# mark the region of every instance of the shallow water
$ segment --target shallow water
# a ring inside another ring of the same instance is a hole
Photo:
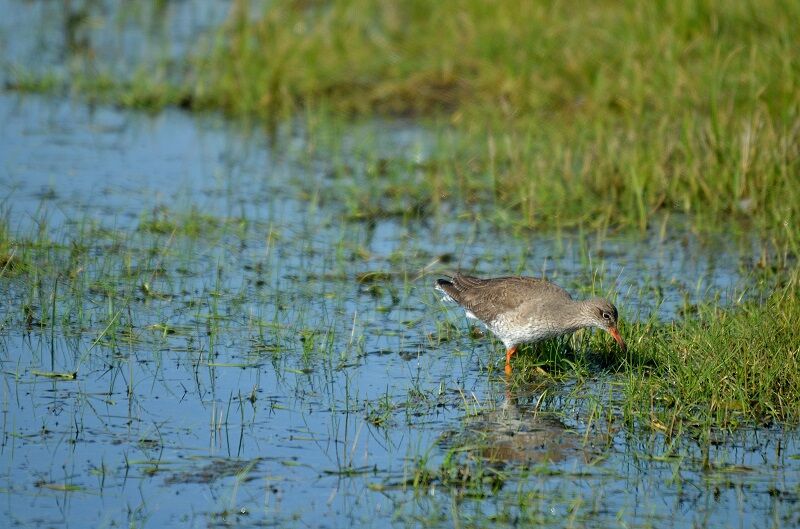
[[[362,168],[375,157],[426,157],[430,132],[413,124],[376,122],[353,125],[335,152],[311,147],[302,123],[288,124],[270,136],[212,115],[197,117],[172,109],[154,117],[57,98],[0,93],[0,191],[10,232],[18,237],[64,243],[50,258],[67,271],[60,281],[4,274],[0,280],[4,302],[0,327],[3,429],[0,447],[0,519],[10,526],[288,526],[337,527],[532,525],[596,527],[792,526],[799,523],[800,457],[795,432],[761,428],[723,437],[711,446],[636,432],[592,418],[593,401],[614,398],[615,376],[602,373],[590,381],[507,386],[499,372],[502,348],[490,338],[471,338],[461,313],[440,303],[430,286],[437,271],[458,266],[483,274],[544,273],[579,295],[614,293],[625,319],[669,318],[704,298],[730,304],[746,291],[740,265],[752,259],[750,243],[671,230],[646,236],[547,234],[514,237],[462,211],[442,211],[423,220],[393,216],[357,221],[337,198],[342,185],[371,185]],[[350,183],[336,176],[333,158],[355,166]],[[75,380],[52,379],[50,373],[76,373]],[[54,304],[57,325],[48,322]]]
[[[47,217],[49,238],[66,241],[91,225],[96,237],[82,271],[89,286],[109,276],[110,290],[87,288],[84,295],[59,294],[57,329],[25,325],[23,305],[31,302],[31,285],[21,279],[3,279],[6,302],[2,329],[4,517],[15,523],[76,526],[132,523],[143,526],[290,523],[318,526],[450,525],[454,516],[475,525],[537,521],[558,525],[615,525],[620,518],[629,524],[686,527],[715,523],[750,525],[796,517],[797,449],[794,437],[779,431],[748,432],[712,448],[706,457],[687,443],[669,458],[664,439],[632,437],[622,429],[602,433],[587,427],[587,405],[577,395],[602,393],[614,380],[601,376],[588,388],[553,387],[510,396],[496,369],[502,352],[491,339],[470,339],[460,313],[438,302],[422,269],[443,255],[482,273],[545,272],[571,288],[593,276],[617,294],[624,318],[643,317],[653,310],[668,319],[684,300],[736,292],[738,255],[687,235],[635,243],[625,238],[538,237],[522,241],[473,222],[344,221],[340,209],[306,199],[334,184],[303,171],[318,165],[275,154],[260,133],[242,131],[216,117],[195,118],[172,110],[153,118],[43,97],[0,96],[3,189],[11,232],[38,233],[36,219]],[[200,237],[140,230],[153,212],[171,219],[192,208],[215,218],[235,220]],[[417,469],[438,469],[447,458],[460,460],[451,480],[412,485]],[[503,485],[476,499],[469,472],[491,472],[500,467]],[[132,250],[132,280],[113,268],[121,260],[101,226],[124,237],[116,242]],[[636,297],[650,285],[663,285],[663,300]],[[34,372],[77,372],[77,380],[51,380]],[[38,298],[46,304],[55,285],[43,284]],[[716,470],[702,470],[704,456]],[[149,279],[150,295],[139,287]],[[105,331],[116,320],[113,337]]]
[[[150,65],[166,60],[185,56],[200,36],[212,30],[225,20],[230,8],[230,2],[223,0],[184,0],[177,2],[143,2],[124,4],[102,0],[88,0],[45,2],[34,2],[15,0],[1,0],[0,5],[4,13],[0,21],[0,43],[1,61],[0,80],[14,82],[20,69],[31,72],[64,75],[73,67],[98,67],[102,72],[117,76],[130,76],[143,64]]]

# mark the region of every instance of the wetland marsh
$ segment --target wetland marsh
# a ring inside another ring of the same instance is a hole
[[[721,146],[715,158],[656,157],[651,136],[623,145],[603,134],[583,138],[598,149],[585,157],[563,145],[552,165],[542,165],[542,148],[569,136],[550,125],[539,136],[522,134],[516,121],[477,148],[475,128],[458,128],[458,110],[442,123],[421,117],[431,109],[398,107],[403,90],[387,84],[376,115],[352,107],[332,82],[328,102],[294,106],[304,98],[291,76],[267,84],[288,97],[267,107],[282,117],[264,122],[230,118],[240,112],[174,83],[148,112],[130,108],[154,103],[152,86],[104,86],[85,83],[86,47],[102,50],[90,60],[156,61],[171,65],[192,52],[196,33],[235,43],[234,28],[262,37],[280,15],[294,22],[299,56],[312,57],[316,33],[297,30],[295,17],[313,4],[265,14],[241,2],[193,12],[197,4],[169,2],[131,13],[88,2],[81,38],[48,40],[69,30],[70,4],[2,2],[17,15],[2,24],[7,89],[0,94],[0,360],[3,370],[0,520],[10,527],[252,527],[779,527],[800,525],[800,407],[796,202],[797,145],[796,57],[786,58],[784,83],[759,94],[775,107],[751,114],[763,133],[743,144],[742,129],[709,133]],[[503,345],[469,326],[460,311],[441,302],[431,286],[440,272],[457,267],[482,275],[542,274],[579,296],[608,295],[619,306],[629,352],[622,354],[605,334],[587,332],[521,350],[511,378],[503,376]],[[679,167],[699,188],[658,187],[656,176],[633,194],[606,195],[590,165],[607,172],[613,144],[638,160],[633,169]],[[528,196],[509,202],[525,168],[553,172],[557,166],[576,177],[568,194],[555,181],[544,188],[547,206]],[[345,15],[355,18],[359,2],[335,3],[320,32]],[[741,167],[736,186],[699,170]],[[43,70],[20,73],[42,49],[50,51]],[[15,40],[26,23],[48,39]],[[738,29],[736,12],[722,16],[722,33]],[[603,132],[603,114],[591,103],[588,118]],[[331,111],[337,96],[350,114],[345,120]],[[738,99],[714,118],[748,106]],[[462,19],[474,21],[473,2],[466,2]],[[165,35],[176,45],[168,50],[153,44]],[[61,47],[76,41],[87,45],[65,53]],[[355,92],[371,85],[363,73]],[[653,133],[675,138],[667,125]],[[568,73],[550,72],[553,79],[572,79]],[[336,63],[320,60],[330,75]]]

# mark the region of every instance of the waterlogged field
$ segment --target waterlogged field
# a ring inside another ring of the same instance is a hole
[[[513,525],[535,522],[556,525],[694,526],[712,523],[768,526],[797,521],[798,453],[794,432],[776,428],[715,431],[711,442],[626,425],[621,415],[624,360],[605,336],[554,344],[524,352],[510,381],[502,376],[502,346],[489,338],[472,335],[460,313],[438,302],[431,287],[436,271],[458,266],[481,273],[514,272],[543,273],[581,295],[614,293],[626,321],[668,320],[713,296],[726,306],[747,293],[739,264],[751,250],[724,240],[703,242],[688,234],[639,240],[579,235],[508,237],[470,218],[349,220],[346,208],[324,200],[331,186],[323,156],[310,155],[301,129],[286,130],[279,148],[270,148],[263,134],[233,127],[214,117],[195,119],[176,111],[151,118],[44,98],[3,95],[4,227],[2,346],[3,378],[3,517],[13,524],[84,526],[242,525],[385,526]],[[409,127],[392,134],[380,122],[353,129],[353,144],[367,142],[389,158],[425,142],[426,132]]]
[[[780,163],[745,167],[731,225],[699,222],[695,207],[714,194],[714,178],[690,180],[711,186],[672,209],[676,186],[659,199],[644,185],[616,223],[613,203],[550,192],[564,216],[551,218],[526,199],[508,204],[516,183],[505,187],[502,177],[535,163],[536,152],[515,151],[516,132],[483,143],[487,151],[461,163],[455,159],[476,131],[429,126],[408,118],[337,120],[326,110],[307,109],[260,127],[172,108],[150,115],[58,94],[30,95],[25,91],[59,92],[61,79],[74,75],[76,91],[94,100],[98,85],[85,86],[87,57],[123,80],[141,58],[171,65],[193,50],[192,36],[228,20],[222,35],[258,22],[259,8],[239,3],[229,18],[226,4],[155,3],[119,13],[105,5],[11,4],[1,37],[7,64],[31,66],[4,72],[9,90],[0,94],[0,338],[2,433],[0,439],[0,525],[46,527],[278,526],[283,527],[788,527],[800,525],[799,366],[800,341],[794,187],[785,183],[784,205],[764,213],[776,196],[752,194],[749,169],[773,177],[797,167],[794,127],[776,128],[757,137],[783,154]],[[503,346],[439,300],[431,286],[440,273],[458,268],[482,275],[517,273],[547,276],[580,297],[608,295],[620,309],[628,351],[623,355],[606,334],[586,332],[520,351],[510,378],[503,375]],[[195,109],[199,95],[168,84],[155,103],[154,83],[176,73],[170,68],[139,77],[110,100],[127,107],[168,102]],[[724,168],[733,147],[720,138],[719,166],[672,157],[677,167]],[[561,170],[590,177],[563,151],[554,155]],[[280,94],[295,91],[291,75],[274,84]],[[723,33],[736,27],[736,12],[723,20]],[[776,86],[777,100],[793,98],[784,84]],[[709,219],[719,219],[727,206],[714,204]],[[273,102],[264,107],[284,111],[295,103]],[[353,13],[336,2],[331,16]],[[477,174],[499,183],[488,190]],[[555,139],[545,131],[539,147]]]

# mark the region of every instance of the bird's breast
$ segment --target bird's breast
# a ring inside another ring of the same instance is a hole
[[[560,335],[562,331],[554,325],[549,322],[538,319],[524,319],[513,317],[506,315],[500,315],[496,318],[487,324],[490,330],[508,344],[508,343],[515,344],[540,341]]]

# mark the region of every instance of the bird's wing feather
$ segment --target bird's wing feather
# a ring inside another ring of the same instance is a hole
[[[531,302],[534,298],[549,299],[571,299],[569,293],[558,285],[542,279],[521,276],[503,277],[484,279],[460,274],[454,276],[447,286],[447,293],[459,304],[484,322],[488,322],[498,315],[512,311],[527,302]]]

